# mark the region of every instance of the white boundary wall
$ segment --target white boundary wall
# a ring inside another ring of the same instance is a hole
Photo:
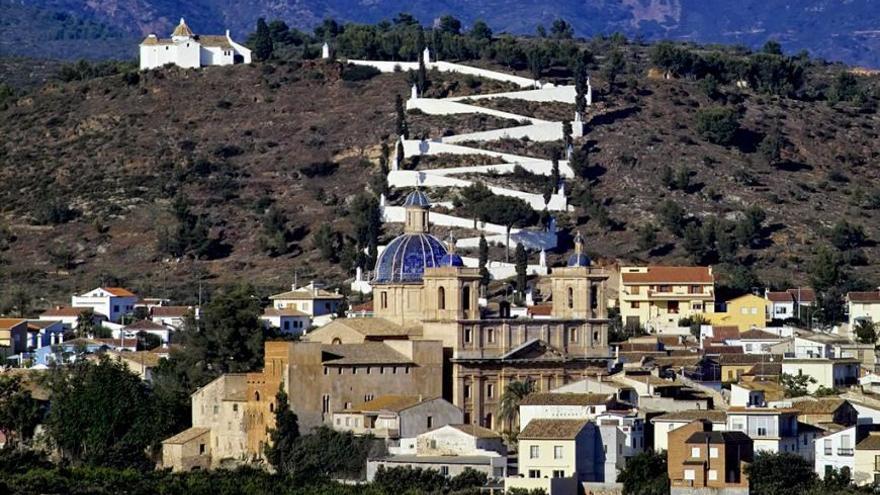
[[[527,78],[490,70],[459,64],[441,61],[429,62],[425,64],[428,70],[435,69],[444,72],[451,72],[467,74],[488,79],[512,83],[524,88],[549,87],[554,87],[554,85],[548,83],[542,84],[538,81]],[[387,73],[399,71],[418,70],[418,62],[406,61],[397,61],[347,60],[347,62],[356,65],[365,65],[374,67],[380,71]]]
[[[507,98],[539,102],[550,102],[575,103],[576,91],[574,86],[555,86],[553,87],[543,87],[540,89],[512,92],[508,92],[455,97],[448,98],[447,101],[453,101],[460,102],[464,100],[471,100],[501,98]]]

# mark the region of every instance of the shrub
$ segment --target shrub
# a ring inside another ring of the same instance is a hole
[[[736,112],[731,109],[721,108],[710,108],[698,111],[697,118],[696,129],[702,138],[713,144],[726,145],[731,144],[740,125]]]
[[[374,67],[363,65],[355,65],[349,64],[344,67],[342,71],[341,78],[345,81],[355,82],[358,81],[366,81],[380,74],[380,71]]]
[[[315,162],[301,168],[300,170],[307,178],[322,177],[332,175],[339,168],[337,163],[326,161],[324,162]]]

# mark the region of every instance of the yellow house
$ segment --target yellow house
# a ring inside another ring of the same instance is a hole
[[[867,437],[856,444],[854,452],[854,466],[852,474],[852,480],[856,485],[863,486],[880,482],[880,432],[876,431],[871,431]]]
[[[705,315],[712,325],[735,326],[742,332],[753,328],[764,327],[766,322],[766,309],[767,301],[763,298],[750,293],[727,301],[727,307],[725,312],[717,312]]]
[[[505,478],[505,493],[513,489],[532,490],[542,490],[549,495],[576,495],[578,486],[582,473],[581,465],[591,462],[592,439],[588,429],[589,421],[578,419],[532,419],[518,435],[519,457],[519,476]]]
[[[647,266],[643,267],[621,267],[619,288],[620,312],[624,324],[629,327],[638,327],[643,326],[657,329],[677,327],[680,319],[699,314],[704,316],[708,313],[714,312],[714,277],[711,267],[677,266]]]

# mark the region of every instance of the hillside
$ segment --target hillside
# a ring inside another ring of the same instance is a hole
[[[220,282],[249,281],[263,294],[298,280],[317,278],[338,283],[351,275],[343,252],[341,262],[329,263],[317,247],[322,225],[352,236],[353,197],[363,191],[378,168],[379,144],[394,133],[394,94],[409,94],[408,74],[354,74],[336,62],[292,60],[194,71],[167,69],[47,85],[16,100],[0,113],[0,132],[5,136],[0,153],[0,250],[0,274],[6,299],[20,286],[55,302],[72,290],[113,282],[146,292],[196,299],[200,280],[206,291]],[[588,178],[568,185],[577,212],[559,217],[562,228],[584,232],[591,255],[606,262],[690,263],[695,259],[686,239],[673,234],[661,207],[671,198],[702,225],[712,220],[738,222],[749,207],[758,205],[767,215],[759,240],[737,251],[734,265],[750,266],[767,284],[806,282],[808,265],[818,246],[828,245],[832,228],[843,218],[862,229],[864,236],[850,253],[858,279],[876,285],[880,277],[880,171],[874,166],[880,156],[880,123],[875,104],[830,103],[817,96],[843,68],[810,64],[806,98],[773,96],[723,85],[710,93],[703,82],[684,78],[649,77],[648,46],[622,45],[626,67],[610,94],[603,73],[608,45],[590,47],[598,59],[590,66],[602,114],[590,122],[588,135],[576,144],[589,152]],[[161,250],[162,241],[180,222],[178,197],[187,199],[189,215],[207,228],[212,243],[203,259],[177,258]],[[721,106],[735,110],[742,124],[729,145],[710,144],[697,132],[699,112]],[[427,134],[506,127],[516,122],[463,116],[450,119],[409,115],[412,126]],[[505,90],[493,82],[431,73],[432,91],[448,96]],[[270,256],[264,242],[270,210],[278,211],[288,235],[285,254]],[[484,145],[525,155],[545,156],[552,145],[505,139]],[[778,128],[783,156],[771,165],[757,149],[757,144]],[[657,236],[649,251],[639,246],[645,225],[653,225]],[[571,108],[529,105],[517,112],[570,112]],[[686,186],[672,186],[667,176],[686,168]],[[877,79],[861,78],[859,83],[877,92]],[[546,69],[564,79],[563,67]],[[387,227],[382,238],[387,240],[397,228]]]
[[[428,26],[445,14],[455,15],[468,26],[481,18],[497,32],[534,35],[537,24],[548,28],[559,17],[569,20],[578,36],[589,37],[620,32],[631,38],[641,37],[647,40],[668,39],[705,43],[742,44],[756,49],[770,39],[778,39],[791,53],[806,49],[814,56],[877,68],[880,64],[880,34],[877,30],[878,13],[875,1],[865,0],[830,3],[824,0],[725,1],[721,0],[591,0],[587,1],[555,0],[541,2],[539,8],[531,1],[487,1],[407,2],[399,0],[356,2],[351,0],[234,2],[227,0],[205,0],[197,2],[173,2],[165,0],[120,0],[109,2],[85,2],[81,0],[1,0],[4,20],[0,20],[0,45],[12,54],[73,59],[84,56],[91,58],[133,56],[136,49],[124,37],[137,38],[149,32],[169,33],[179,17],[184,16],[199,33],[219,33],[228,28],[241,38],[250,33],[258,16],[282,19],[290,25],[309,30],[326,18],[358,22],[377,22],[401,12],[409,12]]]

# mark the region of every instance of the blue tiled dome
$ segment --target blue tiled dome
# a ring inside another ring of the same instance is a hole
[[[441,266],[441,260],[447,255],[447,251],[439,240],[432,235],[424,233],[404,234],[391,241],[379,257],[374,272],[374,282],[381,283],[421,282],[425,268]]]
[[[457,254],[453,253],[444,255],[440,260],[440,266],[463,267],[464,265],[462,258]]]
[[[423,192],[419,190],[415,190],[409,194],[406,198],[403,206],[406,207],[416,206],[417,207],[430,207],[430,202],[427,196]]]
[[[590,266],[591,260],[587,255],[583,254],[573,254],[568,258],[567,266],[571,267],[586,266]]]

